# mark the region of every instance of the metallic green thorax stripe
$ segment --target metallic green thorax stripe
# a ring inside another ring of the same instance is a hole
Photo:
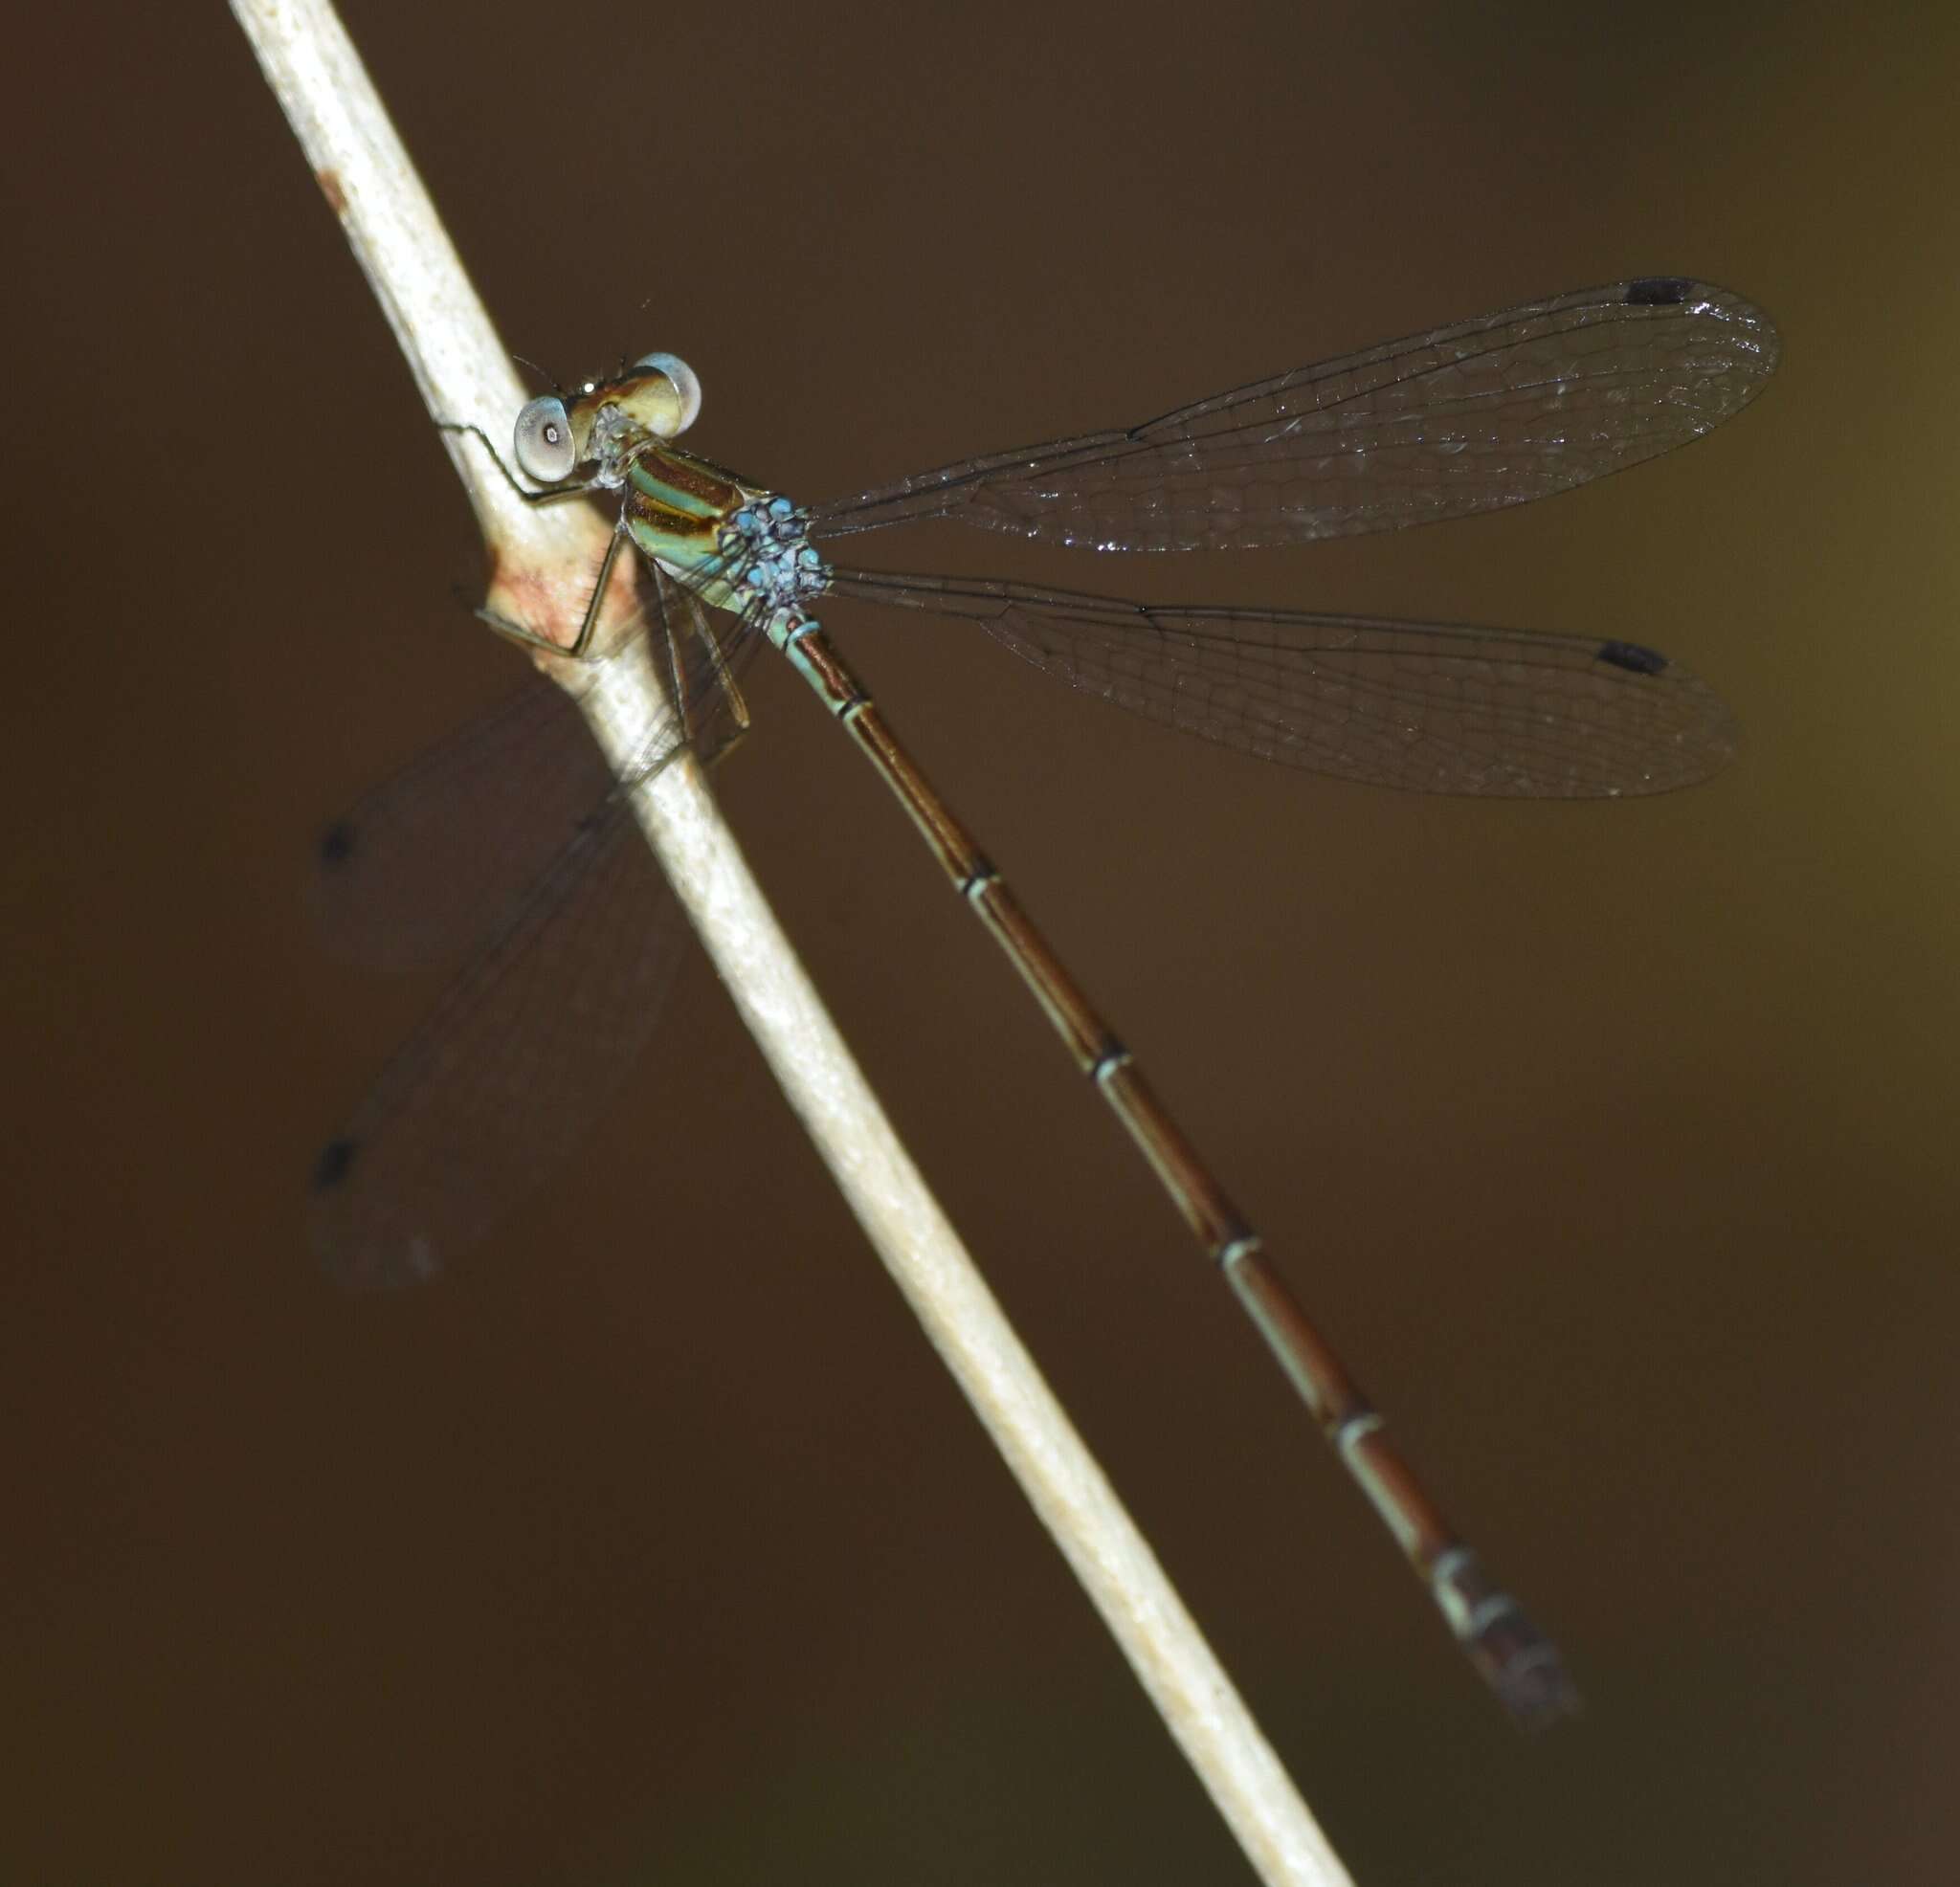
[[[747,486],[723,468],[668,446],[647,446],[635,455],[626,474],[624,515],[626,530],[643,553],[682,576],[698,573],[720,555],[720,536],[728,519],[746,505],[768,502],[768,492]],[[728,586],[711,577],[697,584],[698,592],[709,605],[729,610],[741,607]]]
[[[740,506],[743,493],[738,482],[705,464],[669,450],[648,449],[635,458],[628,472],[628,483],[637,495],[658,509],[697,520],[722,519]]]

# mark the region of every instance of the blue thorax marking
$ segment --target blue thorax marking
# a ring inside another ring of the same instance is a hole
[[[832,574],[814,545],[808,541],[808,514],[778,494],[762,502],[746,505],[732,514],[721,533],[720,553],[727,562],[727,585],[739,600],[737,607],[763,616],[769,638],[782,648],[797,628],[810,622],[808,606],[828,588]]]

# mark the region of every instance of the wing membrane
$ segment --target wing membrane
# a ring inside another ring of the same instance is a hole
[[[1119,551],[1252,547],[1402,527],[1527,501],[1626,468],[1693,440],[1743,409],[1775,368],[1779,342],[1769,318],[1736,293],[1671,277],[1580,291],[1389,343],[1200,400],[1146,424],[965,460],[812,510],[812,536],[839,536],[915,519],[942,518],[1043,540]]]
[[[475,943],[545,869],[612,788],[612,778],[570,697],[539,677],[367,794],[323,832],[317,852],[315,902],[324,939],[336,954],[381,968],[405,968],[458,951]]]
[[[397,1054],[348,1124],[323,1150],[313,1176],[312,1240],[333,1276],[355,1288],[420,1282],[482,1235],[560,1165],[601,1115],[655,1027],[686,927],[619,791],[679,750],[676,727],[664,715],[649,727],[615,782],[568,696],[541,679],[363,799],[321,845],[321,893],[330,935],[345,952],[398,967],[488,937]],[[746,716],[733,677],[761,638],[751,633],[718,641],[697,598],[654,571],[651,591],[673,682],[697,751],[711,759],[738,737]]]
[[[838,571],[831,587],[837,595],[972,620],[1013,653],[1074,686],[1153,721],[1260,758],[1361,782],[1423,791],[1489,796],[1584,798],[1656,793],[1693,783],[1716,771],[1734,752],[1737,729],[1723,700],[1693,674],[1641,645],[1578,637],[1297,611],[1147,605],[995,581]]]
[[[314,1173],[310,1216],[312,1241],[332,1276],[354,1289],[425,1281],[481,1235],[558,1167],[602,1115],[656,1024],[686,931],[678,906],[639,835],[626,801],[613,801],[589,819],[410,1037],[347,1125],[323,1151]]]

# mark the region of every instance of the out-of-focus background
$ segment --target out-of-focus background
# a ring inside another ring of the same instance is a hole
[[[943,530],[875,546],[880,558],[1128,591],[1586,631],[1664,646],[1736,703],[1748,745],[1714,785],[1659,802],[1570,807],[1428,802],[1271,770],[1077,699],[967,632],[835,610],[835,633],[1236,1189],[1465,1528],[1567,1647],[1591,1714],[1530,1743],[1485,1698],[1125,1145],[859,761],[787,673],[753,671],[757,733],[716,781],[752,861],[910,1144],[1361,1881],[1947,1883],[1960,1853],[1955,1184],[1960,833],[1955,20],[1930,9],[1344,5],[1053,11],[352,4],[346,16],[511,346],[567,377],[654,346],[686,355],[707,385],[700,449],[813,499],[982,449],[1147,416],[1209,389],[1540,294],[1643,273],[1692,273],[1750,294],[1781,325],[1786,365],[1752,411],[1694,450],[1555,501],[1425,532],[1240,558],[1100,561]],[[319,950],[304,899],[313,837],[362,788],[518,681],[523,665],[455,599],[482,586],[474,525],[366,288],[228,12],[212,4],[16,37],[5,151],[10,398],[6,1218],[3,1876],[21,1882],[1080,1883],[1241,1879],[1244,1866],[837,1201],[702,959],[683,967],[657,1048],[579,1159],[438,1289],[382,1300],[336,1296],[303,1249],[306,1166],[440,983],[349,970]]]

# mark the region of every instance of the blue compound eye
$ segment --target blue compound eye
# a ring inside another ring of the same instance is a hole
[[[574,468],[577,456],[568,411],[562,400],[553,395],[545,395],[528,402],[520,412],[514,430],[514,452],[520,470],[540,484],[555,485],[568,478]]]
[[[656,372],[664,376],[674,388],[678,404],[678,422],[665,436],[674,437],[691,428],[701,410],[702,396],[700,379],[686,363],[676,355],[665,352],[655,352],[642,357],[634,365],[636,372]]]

